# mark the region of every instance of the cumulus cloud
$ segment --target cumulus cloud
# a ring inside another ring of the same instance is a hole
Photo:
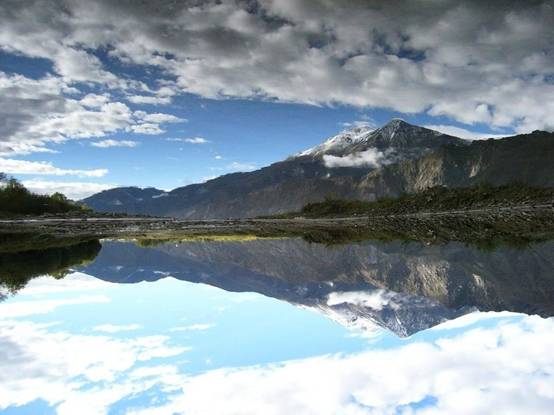
[[[100,148],[121,147],[131,147],[129,148],[135,147],[139,144],[138,142],[130,140],[120,140],[106,139],[108,140],[104,140],[96,142],[92,142],[91,145],[92,146]]]
[[[143,111],[135,111],[134,115],[141,120],[145,122],[156,123],[167,123],[186,122],[186,119],[180,118],[171,114],[159,113],[147,113]]]
[[[31,180],[23,180],[22,183],[27,189],[38,194],[47,194],[49,195],[58,192],[63,194],[73,200],[80,200],[99,192],[116,187],[118,186],[114,184],[102,183],[78,182],[71,182],[51,181],[39,179],[35,179]]]
[[[120,131],[135,132],[143,134],[159,134],[163,132],[160,124],[187,121],[170,114],[149,113],[142,111],[132,111],[126,104],[110,100],[110,94],[88,94],[81,98],[79,90],[67,84],[62,78],[49,76],[37,80],[18,75],[9,75],[0,71],[0,117],[5,121],[0,126],[0,155],[26,154],[36,152],[53,152],[47,145],[62,143],[71,139],[82,139],[102,137]]]
[[[387,155],[383,152],[373,148],[367,149],[367,150],[342,156],[324,155],[323,159],[326,167],[332,168],[339,167],[379,167],[387,163]]]
[[[478,1],[455,0],[440,2],[402,1],[391,3],[356,0],[340,3],[305,0],[285,0],[178,2],[168,1],[143,3],[98,1],[93,8],[84,0],[70,2],[53,1],[47,9],[39,1],[3,2],[0,8],[0,45],[5,51],[52,60],[55,76],[67,83],[87,82],[136,91],[127,95],[130,103],[168,104],[176,91],[214,98],[241,97],[305,103],[318,105],[340,103],[358,106],[385,107],[401,112],[426,112],[471,124],[479,122],[523,131],[554,128],[553,75],[554,59],[553,4],[548,0],[527,2],[509,1],[499,2],[493,7]],[[108,47],[110,58],[155,69],[161,74],[160,87],[157,91],[132,79],[118,77],[108,71],[94,52]]]
[[[86,107],[99,108],[110,101],[109,95],[107,94],[94,94],[90,93],[92,94],[88,94],[79,101],[82,105]]]
[[[127,100],[135,104],[141,104],[162,105],[166,105],[171,103],[171,98],[169,97],[143,96],[145,95],[134,95],[127,97]]]
[[[129,130],[135,133],[139,134],[152,135],[156,135],[161,134],[165,132],[163,129],[161,129],[159,125],[154,123],[141,123],[143,124],[134,125],[129,128]]]
[[[66,169],[55,167],[51,162],[21,160],[13,159],[0,158],[0,171],[7,173],[27,175],[31,174],[42,175],[50,175],[59,176],[70,175],[82,177],[103,177],[108,173],[108,169],[94,169],[90,170],[76,169]]]

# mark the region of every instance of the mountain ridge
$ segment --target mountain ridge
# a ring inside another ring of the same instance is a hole
[[[320,145],[252,172],[227,174],[206,182],[177,188],[167,192],[157,189],[116,188],[99,193],[83,200],[85,204],[100,212],[107,212],[171,216],[190,219],[212,219],[250,217],[296,211],[308,203],[320,201],[329,196],[347,199],[374,200],[381,197],[419,191],[433,186],[462,187],[485,182],[495,185],[518,181],[535,186],[554,186],[554,133],[538,132],[495,140],[468,141],[396,119],[376,130],[357,127],[329,138]]]

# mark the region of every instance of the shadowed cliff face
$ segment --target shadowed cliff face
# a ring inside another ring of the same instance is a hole
[[[491,252],[485,252],[456,243],[436,246],[427,246],[415,243],[403,244],[399,242],[387,243],[370,242],[331,248],[297,239],[262,240],[243,242],[202,242],[170,243],[148,248],[141,248],[131,243],[106,242],[96,261],[82,270],[87,273],[108,281],[123,283],[151,281],[170,276],[183,280],[208,284],[230,291],[250,291],[319,310],[342,324],[368,328],[378,324],[402,336],[411,334],[473,310],[504,310],[549,316],[554,315],[554,277],[551,271],[554,267],[554,242],[535,244],[524,250],[501,248]]]

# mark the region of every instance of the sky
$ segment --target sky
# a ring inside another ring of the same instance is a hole
[[[237,1],[161,0],[156,2],[96,0],[1,0],[0,11],[0,170],[15,176],[34,191],[45,193],[62,191],[75,200],[113,186],[151,186],[166,190],[233,172],[254,170],[313,146],[344,129],[361,124],[377,127],[395,117],[470,139],[554,129],[554,1],[490,1],[420,0],[407,1],[253,0]]]

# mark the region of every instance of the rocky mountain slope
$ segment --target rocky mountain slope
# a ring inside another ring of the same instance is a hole
[[[307,203],[321,201],[327,196],[351,199],[372,200],[384,196],[394,196],[402,192],[411,192],[437,185],[464,186],[482,182],[498,184],[520,181],[530,185],[554,186],[554,134],[540,132],[497,140],[470,142],[395,119],[379,129],[355,128],[333,137],[318,146],[256,171],[225,175],[204,183],[191,185],[164,192],[156,189],[118,188],[104,191],[82,201],[99,212],[121,212],[171,216],[194,219],[250,217],[298,210]]]
[[[461,147],[447,146],[417,159],[386,166],[365,176],[358,184],[357,193],[367,198],[415,192],[438,185],[450,187],[466,187],[482,183],[486,183],[498,186],[516,182],[539,187],[554,187],[554,134],[540,131],[496,140],[474,141],[470,145]]]

